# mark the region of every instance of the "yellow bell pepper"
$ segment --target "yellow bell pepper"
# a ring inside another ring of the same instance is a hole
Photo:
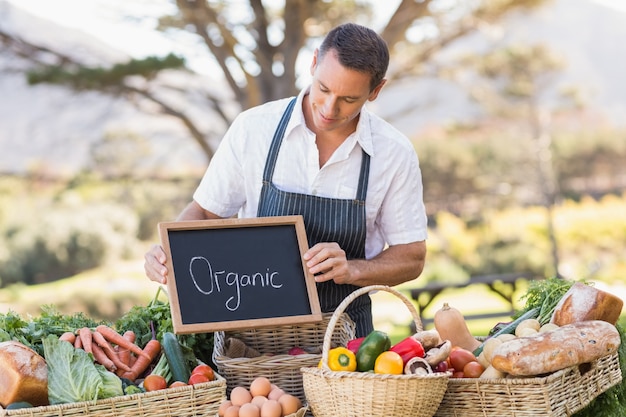
[[[357,366],[356,357],[354,353],[345,347],[338,347],[331,349],[328,353],[328,365],[331,370],[336,371],[347,371],[352,372],[356,370]]]

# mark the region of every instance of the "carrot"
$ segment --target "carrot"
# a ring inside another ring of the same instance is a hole
[[[142,355],[144,354],[142,350],[139,346],[125,338],[117,332],[111,328],[105,325],[98,325],[96,328],[96,332],[100,333],[108,342],[115,344],[123,348],[126,348],[133,352],[137,355]]]
[[[131,366],[131,356],[133,356],[128,348],[126,348],[116,345],[118,356],[121,362],[128,366]],[[136,337],[135,333],[131,330],[127,330],[122,336],[130,342],[134,344]]]
[[[143,350],[144,355],[138,356],[130,371],[123,374],[123,377],[130,379],[131,381],[135,381],[149,366],[158,356],[161,352],[161,346],[160,342],[156,339],[151,339],[146,345]]]
[[[74,333],[69,331],[67,332],[65,332],[59,336],[59,340],[66,341],[72,344],[76,343],[75,342],[76,337]]]
[[[126,371],[130,371],[131,369],[129,366],[121,362],[121,361],[116,353],[113,348],[100,332],[94,331],[92,334],[93,341],[103,350],[106,355],[112,362],[116,368],[122,369]]]
[[[93,353],[92,350],[93,343],[92,338],[92,334],[91,330],[87,327],[84,327],[79,330],[79,337],[80,337],[83,349],[84,350],[89,353]]]
[[[113,361],[109,358],[101,347],[96,343],[92,343],[92,354],[95,360],[102,365],[108,370],[112,372],[115,372],[117,368]]]
[[[136,335],[133,330],[128,330],[124,332],[123,337],[128,340],[132,343],[135,343],[136,339]]]
[[[83,347],[82,342],[82,338],[81,340],[79,333],[75,338],[74,345],[75,349],[82,349]]]

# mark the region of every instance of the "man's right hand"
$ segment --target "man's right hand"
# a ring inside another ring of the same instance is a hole
[[[145,260],[144,267],[146,275],[150,280],[163,284],[167,284],[167,267],[165,266],[166,260],[166,255],[162,247],[155,243],[144,256]]]

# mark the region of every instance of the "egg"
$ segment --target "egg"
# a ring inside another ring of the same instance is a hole
[[[259,395],[252,398],[251,403],[257,405],[260,409],[263,404],[264,403],[268,400],[267,397]]]
[[[268,400],[261,406],[261,412],[260,417],[282,417],[282,407],[278,401],[274,400]]]
[[[253,397],[258,396],[263,396],[267,397],[272,390],[271,383],[269,379],[265,377],[257,377],[251,382],[249,391]]]
[[[230,407],[226,409],[224,416],[225,417],[239,417],[239,413],[240,407],[235,405],[231,405]]]
[[[250,393],[244,386],[238,386],[232,389],[230,396],[230,399],[233,405],[240,406],[247,403],[250,403],[252,399],[252,395]]]
[[[284,394],[277,400],[281,406],[283,415],[287,415],[295,413],[300,409],[302,405],[300,400],[296,397],[290,394]]]
[[[285,394],[284,390],[281,390],[283,389],[277,387],[277,388],[274,389],[269,393],[267,398],[271,400],[278,400],[281,396]]]
[[[250,403],[246,403],[240,407],[238,414],[238,417],[260,417],[260,409],[254,404]]]
[[[232,402],[229,400],[223,400],[218,409],[218,413],[219,417],[224,417],[225,415],[226,410],[231,406],[232,406]]]

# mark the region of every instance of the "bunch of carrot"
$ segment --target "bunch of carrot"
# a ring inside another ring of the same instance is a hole
[[[72,344],[76,348],[92,354],[95,361],[102,365],[108,370],[121,377],[134,381],[143,374],[152,362],[156,360],[161,352],[161,343],[156,339],[150,340],[143,349],[135,343],[135,333],[127,330],[123,335],[106,325],[99,325],[94,329],[84,327],[72,332],[65,332],[58,338]]]

